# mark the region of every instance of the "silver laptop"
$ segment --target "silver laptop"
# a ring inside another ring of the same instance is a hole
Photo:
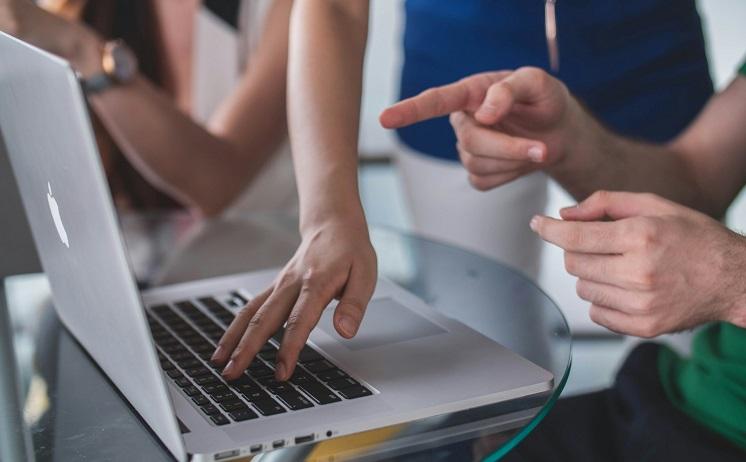
[[[95,142],[84,98],[75,75],[68,63],[0,32],[0,126],[43,268],[50,279],[56,310],[68,328],[178,460],[224,460],[466,409],[549,391],[554,383],[552,374],[471,329],[434,311],[413,295],[386,280],[380,280],[357,338],[345,341],[333,331],[331,309],[327,309],[301,355],[297,374],[287,383],[275,382],[272,369],[281,331],[267,343],[239,381],[226,384],[209,361],[212,350],[239,308],[272,281],[275,270],[242,274],[170,286],[141,293],[136,287]]]

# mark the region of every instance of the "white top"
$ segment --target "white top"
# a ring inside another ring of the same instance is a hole
[[[272,0],[242,0],[238,15],[237,30],[206,8],[200,8],[195,24],[195,40],[193,66],[193,92],[192,97],[193,117],[204,124],[224,100],[230,96],[245,71],[251,64],[251,59],[262,35],[265,19]],[[225,213],[232,216],[269,212],[285,212],[294,213],[298,207],[297,191],[288,140],[285,140],[243,193]]]

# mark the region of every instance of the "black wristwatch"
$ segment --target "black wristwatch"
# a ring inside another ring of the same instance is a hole
[[[128,46],[121,40],[114,40],[106,43],[102,50],[102,66],[103,72],[81,80],[84,92],[88,95],[99,93],[104,91],[112,86],[125,84],[133,80],[138,71],[138,62],[136,56]]]

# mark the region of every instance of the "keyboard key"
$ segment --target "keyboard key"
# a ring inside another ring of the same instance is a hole
[[[271,399],[270,395],[265,391],[261,389],[257,388],[249,391],[241,392],[244,397],[247,401],[254,402],[262,401]]]
[[[200,365],[200,366],[192,368],[186,369],[185,368],[185,373],[189,376],[195,378],[195,377],[199,377],[207,375],[211,375],[211,374],[210,370],[205,367]]]
[[[336,369],[335,366],[326,360],[321,360],[317,361],[311,362],[304,364],[304,367],[310,372],[316,374],[331,369]]]
[[[183,377],[183,376],[180,371],[179,371],[175,369],[171,369],[173,370],[168,370],[166,373],[169,377],[175,380]]]
[[[272,376],[274,375],[274,370],[266,365],[262,364],[249,371],[250,376],[256,379]]]
[[[298,410],[313,407],[313,404],[306,398],[296,391],[291,391],[277,396],[289,409],[294,410]]]
[[[199,406],[203,406],[210,403],[209,402],[209,401],[204,395],[200,394],[193,397],[192,396],[192,401]]]
[[[231,412],[229,414],[231,418],[235,421],[239,422],[256,418],[259,416],[256,413],[247,408],[242,410]]]
[[[276,349],[272,349],[267,351],[258,353],[260,354],[257,355],[264,360],[270,362],[270,363],[274,363],[278,352]]]
[[[281,327],[272,337],[272,339],[276,341],[279,345],[281,342],[285,332],[285,328],[283,327]]]
[[[340,390],[339,391],[340,395],[341,395],[346,399],[355,399],[361,397],[373,395],[371,391],[362,386],[358,385]]]
[[[186,360],[191,359],[193,359],[193,357],[185,348],[181,347],[180,348],[176,353],[170,354],[170,356],[172,360],[177,362]]]
[[[288,392],[295,391],[295,388],[287,382],[281,382],[273,381],[265,386],[271,393],[276,394],[282,394]]]
[[[210,416],[210,419],[217,425],[225,425],[229,423],[229,421],[226,417],[221,414],[217,414],[217,415]]]
[[[340,390],[354,386],[359,384],[357,381],[349,377],[338,379],[330,381],[326,384],[334,390]]]
[[[311,362],[324,359],[322,355],[308,346],[305,346],[300,352],[298,362],[302,363]]]
[[[217,414],[220,414],[220,410],[215,406],[211,404],[207,404],[207,405],[201,407],[202,412],[203,412],[209,416]]]
[[[238,299],[238,300],[242,305],[246,305],[247,304],[249,300],[240,293],[236,291],[231,291],[231,295],[234,299]]]
[[[231,383],[231,387],[235,389],[238,392],[243,394],[246,393],[250,393],[255,391],[262,390],[257,383],[251,382],[253,383],[235,384]]]
[[[286,412],[286,410],[278,403],[272,399],[267,396],[267,399],[251,402],[255,407],[261,414],[265,416],[274,415]]]
[[[188,354],[188,351],[180,342],[175,344],[163,347],[161,347],[163,351],[167,354],[172,357],[177,354]]]
[[[230,392],[230,391],[226,385],[221,383],[216,384],[212,384],[206,385],[202,387],[205,392],[211,395]]]
[[[313,383],[313,381],[299,385],[300,389],[310,396],[316,403],[323,405],[341,401],[341,399],[333,392],[319,382]]]
[[[192,386],[188,386],[182,389],[190,397],[199,395],[201,393],[200,392],[196,387]]]
[[[297,366],[294,372],[290,379],[290,381],[296,385],[298,385],[301,383],[305,383],[311,381],[316,381],[311,375],[303,371]]]
[[[241,401],[235,401],[233,402],[221,403],[220,406],[224,411],[229,412],[233,412],[243,410],[248,410],[248,406]]]
[[[251,385],[256,383],[247,376],[247,375],[243,374],[238,378],[229,382],[230,385],[232,386],[247,385]]]
[[[216,300],[211,297],[207,297],[203,298],[199,298],[199,302],[209,310],[213,314],[222,320],[229,319],[228,324],[232,321],[235,317],[231,311],[226,308]]]
[[[346,378],[349,376],[344,372],[336,368],[320,372],[316,376],[317,378],[325,382],[328,382],[340,379]]]
[[[238,396],[232,392],[226,392],[228,393],[223,393],[212,395],[211,395],[214,400],[219,403],[226,403],[231,402],[238,401]]]
[[[200,361],[193,357],[189,358],[191,359],[186,359],[178,361],[177,362],[177,363],[181,368],[186,369],[197,367],[202,365],[201,361]]]
[[[175,379],[174,380],[177,386],[183,388],[188,386],[192,383],[185,377],[182,376]]]
[[[160,316],[167,315],[171,313],[171,310],[169,306],[165,305],[158,305],[153,307],[152,306],[151,310]]]
[[[194,379],[194,383],[200,386],[221,383],[219,379],[213,375],[208,375],[204,376],[198,377]]]

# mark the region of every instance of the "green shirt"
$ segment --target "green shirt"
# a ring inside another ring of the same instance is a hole
[[[665,392],[673,404],[696,421],[740,447],[746,451],[746,330],[727,323],[715,323],[708,326],[696,335],[693,341],[691,357],[683,359],[669,348],[661,348],[658,360],[659,375]],[[739,69],[739,73],[746,78],[746,60]]]

